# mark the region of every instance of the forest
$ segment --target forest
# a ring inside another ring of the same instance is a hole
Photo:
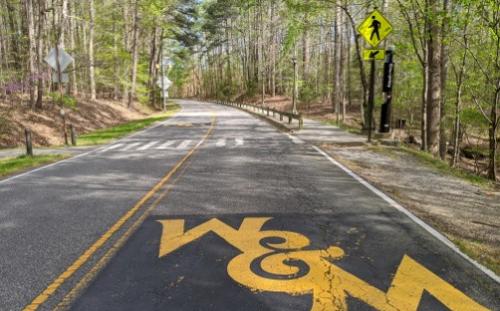
[[[21,106],[43,111],[50,103],[72,107],[80,100],[92,101],[101,98],[119,101],[129,108],[139,104],[160,108],[160,91],[157,84],[163,60],[167,57],[171,60],[167,74],[173,82],[171,96],[179,98],[219,99],[251,102],[268,106],[282,101],[281,109],[292,109],[290,104],[296,92],[299,111],[305,115],[316,113],[333,114],[339,124],[364,130],[368,129],[369,63],[363,60],[363,51],[369,47],[356,30],[360,23],[376,8],[391,22],[393,31],[379,47],[394,50],[395,76],[391,119],[393,124],[405,120],[405,141],[455,167],[460,167],[493,180],[498,179],[500,106],[500,0],[389,0],[356,2],[344,0],[118,0],[0,0],[0,133],[7,130],[7,115],[9,110]],[[43,59],[56,46],[63,48],[76,60],[66,71],[70,82],[64,84],[52,83],[52,71]],[[377,62],[374,129],[379,124],[380,107],[384,100],[382,90],[382,62]]]

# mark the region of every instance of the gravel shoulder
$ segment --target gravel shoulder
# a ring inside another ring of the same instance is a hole
[[[500,191],[493,189],[474,185],[467,181],[441,172],[427,164],[417,157],[398,148],[390,147],[383,147],[371,148],[367,146],[348,147],[329,144],[323,144],[322,148],[336,159],[373,184],[432,226],[444,234],[470,256],[491,269],[495,274],[500,274]]]

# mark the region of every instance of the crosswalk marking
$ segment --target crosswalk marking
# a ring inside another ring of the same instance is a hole
[[[155,141],[151,142],[137,149],[138,151],[142,151],[146,150],[159,143],[158,141]]]
[[[167,149],[171,146],[177,141],[173,140],[170,140],[172,141],[167,141],[167,142],[157,147],[156,148],[156,149],[163,150]]]
[[[178,145],[176,149],[184,149],[188,147],[191,143],[193,141],[189,140],[185,140],[180,144]]]
[[[224,147],[226,144],[226,139],[220,139],[216,142],[216,146],[219,147]]]
[[[104,152],[114,150],[122,152],[123,151],[144,151],[150,149],[161,150],[174,149],[180,150],[188,148],[192,144],[192,140],[168,140],[164,141],[154,140],[156,141],[144,142],[130,142],[118,143],[101,150],[100,153]],[[245,142],[244,138],[239,137],[234,139],[222,138],[215,140],[215,147],[220,148],[226,147],[235,148],[243,146]],[[179,143],[176,147],[176,143]]]
[[[103,152],[104,152],[112,150],[119,148],[124,145],[123,143],[120,143],[116,144],[102,150],[100,151]]]
[[[120,151],[126,151],[139,146],[140,145],[142,144],[139,142],[135,142],[137,143],[133,143],[125,146],[124,148],[120,149]]]
[[[304,144],[304,141],[297,137],[289,134],[287,132],[287,136],[291,139],[293,143],[298,144]]]

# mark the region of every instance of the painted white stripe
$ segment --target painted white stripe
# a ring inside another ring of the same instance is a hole
[[[291,139],[293,143],[298,144],[304,144],[304,141],[301,139],[288,133],[285,134]]]
[[[151,142],[137,149],[137,151],[143,151],[149,149],[153,146],[159,143],[159,141],[154,141],[152,142]]]
[[[236,138],[235,141],[236,142],[236,146],[243,146],[244,144],[244,139],[242,138]]]
[[[123,143],[119,143],[114,145],[113,145],[104,149],[100,151],[102,153],[116,149],[121,147],[125,145]]]
[[[136,147],[140,145],[142,143],[138,142],[135,142],[137,143],[132,143],[125,146],[124,148],[120,149],[120,151],[126,151]]]
[[[191,143],[193,141],[189,140],[184,140],[183,142],[176,147],[176,149],[184,149],[188,147]]]
[[[430,226],[391,198],[356,174],[352,171],[338,162],[317,146],[312,146],[316,151],[322,155],[332,163],[341,169],[357,181],[388,203],[393,207],[408,217],[417,224],[456,253],[468,261],[498,283],[500,283],[500,277],[498,276],[492,271],[474,260],[462,252],[459,248],[443,235]]]
[[[173,140],[170,140],[172,141],[168,141],[161,145],[157,147],[156,148],[156,149],[163,150],[167,149],[171,146],[177,141]]]
[[[218,147],[222,147],[226,146],[226,139],[220,139],[216,142],[216,146]]]

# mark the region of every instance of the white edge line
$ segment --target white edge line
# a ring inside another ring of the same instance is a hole
[[[154,129],[165,124],[169,122],[173,119],[183,110],[181,106],[181,110],[177,112],[177,113],[166,120],[157,124],[147,128],[140,131],[124,137],[115,141],[110,142],[110,143],[83,153],[70,157],[70,158],[59,161],[39,167],[20,174],[9,177],[5,179],[0,180],[0,184],[3,184],[21,177],[29,175],[33,173],[71,161],[88,155],[92,153],[96,153],[117,143],[121,141],[126,141],[126,140],[136,136]]]
[[[403,213],[437,239],[450,248],[456,253],[465,259],[492,279],[498,283],[500,283],[500,277],[498,276],[492,271],[468,256],[464,253],[454,244],[447,238],[401,205],[385,194],[374,186],[369,183],[349,169],[337,161],[317,146],[312,146],[316,151],[322,155],[332,163],[341,169],[353,178],[399,211]]]

